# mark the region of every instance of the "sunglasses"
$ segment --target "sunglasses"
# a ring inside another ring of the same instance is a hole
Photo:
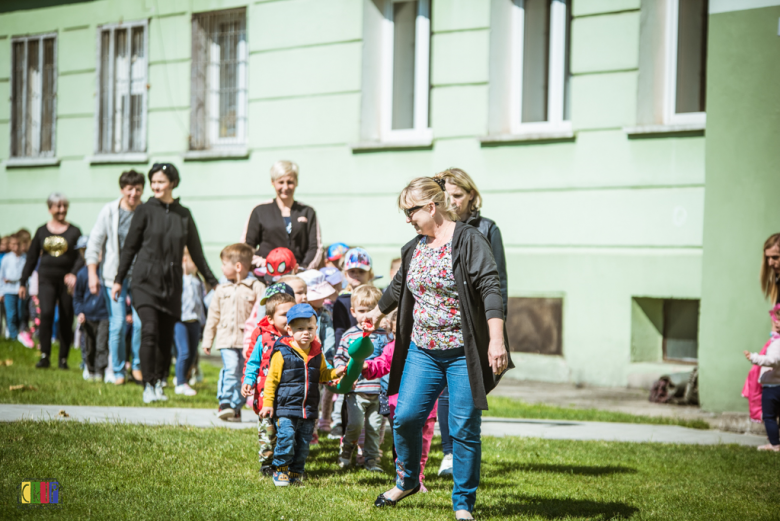
[[[420,205],[416,206],[406,209],[403,210],[407,218],[411,218],[411,217],[416,211],[421,209],[426,206],[427,206],[427,204],[425,205]],[[440,205],[438,204],[440,203],[432,203],[436,206]]]

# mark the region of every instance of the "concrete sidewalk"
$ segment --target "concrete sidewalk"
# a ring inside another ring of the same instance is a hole
[[[652,442],[708,445],[719,444],[734,444],[757,446],[767,442],[764,437],[709,430],[690,429],[677,426],[575,421],[510,419],[485,417],[482,426],[482,434],[488,436],[515,436],[562,440],[592,440],[634,442]],[[161,408],[153,407],[105,407],[4,404],[0,406],[0,421],[16,421],[24,419],[44,420],[55,419],[100,422],[112,421],[152,425],[186,425],[198,427],[256,428],[256,415],[247,409],[243,411],[242,423],[225,422],[218,419],[214,409]],[[58,415],[61,410],[68,414],[67,418]]]

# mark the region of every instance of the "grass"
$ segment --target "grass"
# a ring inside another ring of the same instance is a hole
[[[490,408],[486,415],[497,417],[516,418],[550,419],[563,420],[631,423],[675,425],[697,429],[710,429],[709,424],[702,420],[690,420],[667,417],[656,417],[636,415],[625,413],[608,411],[596,409],[580,409],[559,407],[542,404],[530,404],[517,400],[499,396],[489,396],[488,400]]]
[[[426,484],[431,492],[408,499],[390,513],[372,508],[374,497],[391,486],[392,468],[388,458],[383,458],[384,476],[357,470],[340,471],[336,465],[337,443],[328,439],[313,447],[307,465],[308,480],[304,489],[275,489],[271,481],[258,475],[256,432],[245,430],[150,427],[112,423],[93,424],[63,421],[0,423],[0,518],[26,519],[48,515],[61,519],[175,519],[378,520],[451,520],[451,480],[434,475],[442,457],[437,438],[433,444]],[[481,479],[475,516],[481,520],[528,519],[540,520],[563,519],[660,519],[748,519],[752,521],[777,519],[780,493],[772,482],[780,457],[739,446],[700,446],[559,441],[515,438],[483,438]],[[58,480],[62,507],[55,512],[21,509],[16,505],[20,483],[25,480]]]
[[[81,360],[81,351],[73,349],[69,355],[69,371],[52,368],[45,370],[34,369],[40,354],[35,350],[27,349],[17,342],[0,341],[0,403],[114,406],[142,406],[140,386],[130,384],[122,386],[85,382],[78,367]],[[678,425],[698,429],[708,429],[709,425],[705,421],[659,417],[641,416],[595,409],[578,409],[526,403],[518,400],[497,396],[490,396],[488,416],[514,418],[547,419]],[[167,402],[157,402],[146,406],[159,407],[216,408],[216,392],[219,368],[203,361],[200,366],[204,373],[204,381],[194,387],[199,393],[194,397],[177,396],[169,389]],[[28,385],[35,389],[11,391],[10,386]],[[7,366],[1,363],[6,360],[12,360],[14,364]],[[53,349],[56,355],[59,348],[55,345]]]

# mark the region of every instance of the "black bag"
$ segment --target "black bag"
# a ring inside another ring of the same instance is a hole
[[[388,397],[386,391],[381,390],[379,396],[379,414],[386,417],[389,416],[391,412]]]

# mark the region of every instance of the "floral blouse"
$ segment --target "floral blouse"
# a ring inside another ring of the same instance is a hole
[[[452,265],[452,241],[435,250],[427,245],[427,237],[423,237],[416,247],[411,261],[407,278],[407,285],[416,300],[413,312],[414,321],[412,340],[419,347],[434,350],[445,350],[463,347],[459,301]]]

